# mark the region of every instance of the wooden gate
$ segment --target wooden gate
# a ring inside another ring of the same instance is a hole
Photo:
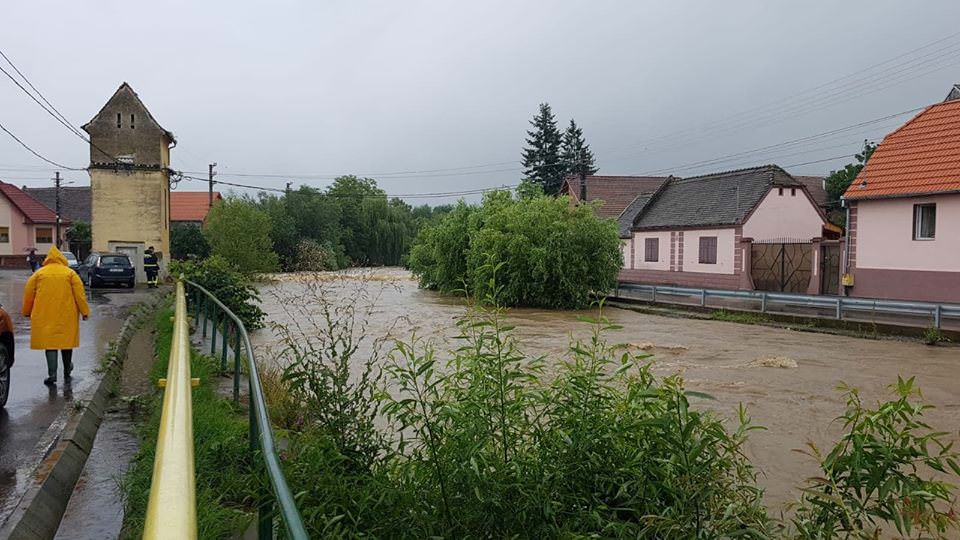
[[[755,288],[764,291],[806,293],[808,288],[811,275],[812,257],[812,243],[799,241],[765,241],[753,243],[751,247],[752,263],[752,275]]]
[[[841,249],[839,244],[822,244],[820,256],[820,294],[829,295],[838,295],[840,282]]]

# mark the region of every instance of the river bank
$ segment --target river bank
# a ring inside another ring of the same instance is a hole
[[[927,401],[937,407],[927,414],[929,422],[940,430],[956,433],[960,427],[960,399],[953,382],[958,354],[956,347],[929,347],[912,341],[876,340],[801,332],[720,321],[678,319],[609,308],[603,313],[622,328],[606,334],[610,343],[627,343],[653,354],[653,371],[659,375],[683,374],[688,388],[713,395],[717,401],[697,401],[698,406],[708,407],[729,418],[742,402],[756,423],[768,429],[753,433],[746,451],[761,473],[760,484],[766,491],[766,500],[773,510],[797,497],[796,486],[817,470],[813,460],[794,451],[811,442],[824,447],[836,439],[841,427],[831,421],[844,411],[844,400],[837,387],[841,382],[859,388],[866,404],[889,397],[886,387],[900,376],[914,376]],[[455,347],[456,321],[468,309],[462,300],[418,289],[412,277],[403,270],[388,268],[319,275],[305,283],[303,276],[279,276],[259,288],[269,320],[282,325],[294,322],[294,307],[299,310],[320,281],[324,294],[340,302],[363,305],[365,332],[371,338],[408,338],[412,333],[440,344],[439,352]],[[514,309],[507,316],[522,349],[529,355],[546,355],[554,365],[564,359],[570,340],[586,338],[592,329],[576,318],[596,312],[581,312]],[[253,339],[263,359],[269,359],[278,339],[269,328],[255,333]]]

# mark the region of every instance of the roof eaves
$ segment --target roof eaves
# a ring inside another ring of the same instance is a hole
[[[668,187],[672,183],[683,180],[682,178],[676,177],[669,175],[660,185],[654,193],[650,195],[649,199],[633,219],[631,229],[632,231],[636,226],[637,222],[656,202],[660,198],[662,194]]]

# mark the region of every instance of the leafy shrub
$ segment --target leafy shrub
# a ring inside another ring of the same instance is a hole
[[[822,475],[811,479],[800,500],[792,524],[796,530],[790,536],[805,539],[840,537],[866,539],[885,537],[891,526],[903,538],[957,538],[960,528],[956,508],[955,486],[942,479],[949,474],[960,476],[960,454],[954,451],[946,433],[935,431],[922,420],[923,413],[931,407],[922,403],[913,378],[906,380],[899,378],[891,388],[896,398],[873,409],[864,406],[856,389],[840,386],[847,396],[847,410],[837,420],[843,422],[846,432],[826,456],[814,445],[809,445],[811,454],[821,463]]]
[[[182,260],[190,258],[195,258],[202,259],[208,257],[210,253],[210,247],[199,225],[188,223],[175,223],[171,225],[170,234],[171,258],[175,260]]]
[[[616,224],[612,220],[595,217],[592,205],[572,206],[568,199],[527,194],[514,198],[507,190],[487,194],[481,206],[473,209],[462,203],[438,223],[425,228],[414,243],[409,260],[410,269],[418,276],[421,286],[446,291],[465,290],[469,294],[482,298],[490,294],[490,269],[499,264],[503,265],[498,280],[501,290],[498,294],[504,305],[558,308],[586,308],[596,295],[605,295],[615,284],[622,260]]]
[[[923,341],[928,345],[937,345],[937,344],[947,340],[943,333],[941,329],[931,325],[926,330],[923,337]]]
[[[327,271],[339,268],[336,251],[333,247],[328,244],[322,244],[312,239],[301,239],[297,244],[295,262],[292,269],[296,271]]]
[[[273,242],[271,238],[271,220],[268,214],[262,210],[251,200],[235,197],[229,197],[216,203],[210,210],[206,224],[202,230],[213,254],[221,256],[235,265],[238,270],[246,274],[272,272],[278,269],[278,256],[273,250]]]
[[[237,268],[221,256],[215,255],[202,261],[171,262],[171,274],[175,276],[183,275],[187,279],[196,283],[205,288],[240,318],[249,331],[262,327],[265,315],[258,304],[260,300],[258,292],[251,284],[249,278],[237,270]]]

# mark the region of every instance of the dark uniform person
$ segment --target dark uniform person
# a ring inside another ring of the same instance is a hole
[[[145,252],[144,257],[144,268],[147,278],[147,283],[149,288],[156,288],[158,285],[158,278],[160,267],[158,258],[154,251],[154,249],[151,245]]]

